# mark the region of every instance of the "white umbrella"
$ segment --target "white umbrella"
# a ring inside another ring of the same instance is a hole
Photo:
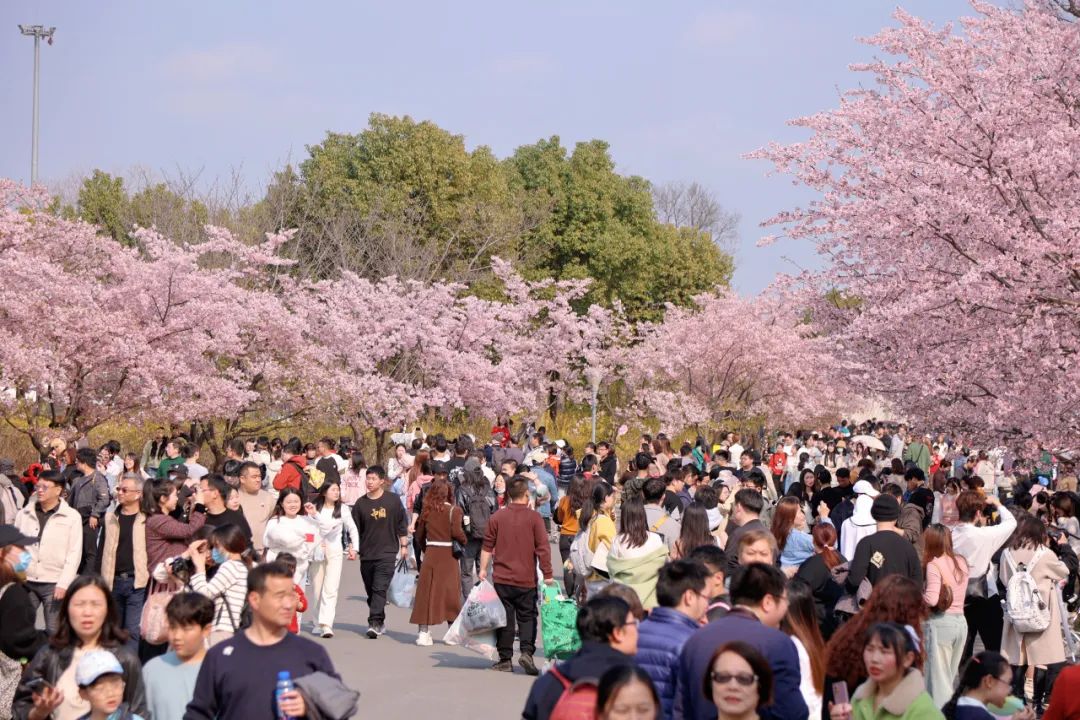
[[[868,448],[882,451],[887,450],[881,440],[874,436],[868,435],[859,435],[851,438],[848,442],[849,446],[858,443]]]

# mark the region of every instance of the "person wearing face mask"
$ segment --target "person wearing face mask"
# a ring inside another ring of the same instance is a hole
[[[29,660],[46,641],[47,637],[44,632],[35,628],[36,610],[24,585],[26,572],[32,560],[32,556],[26,548],[37,543],[37,539],[23,534],[14,525],[0,525],[0,615],[3,619],[0,629],[0,713],[5,708],[10,708],[23,664]]]
[[[241,620],[246,594],[248,573],[252,563],[248,541],[241,530],[233,525],[224,525],[214,529],[208,541],[195,540],[183,555],[192,559],[195,569],[190,580],[191,589],[214,601],[215,613],[210,639],[211,646],[231,637],[241,629]],[[210,559],[217,568],[212,579],[208,580],[206,573],[208,547]]]

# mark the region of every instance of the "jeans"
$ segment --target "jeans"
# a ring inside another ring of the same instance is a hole
[[[142,612],[146,597],[146,587],[136,589],[134,585],[135,581],[134,575],[118,576],[114,577],[112,595],[116,603],[121,624],[129,634],[129,640],[125,643],[132,652],[138,652],[140,633],[140,624]]]
[[[361,560],[361,574],[368,597],[369,612],[368,619],[368,626],[385,624],[385,614],[386,598],[390,582],[394,573],[397,562],[396,558],[375,560]]]
[[[524,588],[496,583],[494,587],[506,611],[507,621],[505,626],[496,630],[496,644],[500,661],[512,659],[513,653],[513,646],[515,635],[515,621],[520,642],[520,651],[522,655],[533,655],[536,649],[537,619],[538,612],[537,599],[537,591],[535,587]]]
[[[925,673],[928,692],[932,698],[936,707],[941,708],[953,695],[954,683],[959,667],[968,632],[967,620],[960,614],[941,614],[930,617],[923,626],[927,651]]]
[[[59,615],[61,602],[54,599],[55,583],[37,582],[26,581],[25,586],[29,593],[30,600],[35,610],[40,606],[44,606],[44,615],[46,630],[49,635],[54,634],[58,626]]]
[[[1004,622],[1000,596],[996,595],[989,598],[970,598],[965,601],[964,614],[968,627],[968,634],[964,648],[962,660],[970,658],[973,652],[976,633],[981,637],[985,649],[994,652],[1000,652]]]
[[[339,546],[331,547],[327,546],[325,553],[326,557],[321,561],[313,561],[310,566],[314,604],[313,622],[318,627],[332,629],[336,614],[336,608],[344,558],[344,553]]]
[[[475,583],[475,576],[480,568],[480,557],[483,540],[476,538],[469,538],[464,547],[464,552],[459,560],[461,571],[461,590],[464,603]]]

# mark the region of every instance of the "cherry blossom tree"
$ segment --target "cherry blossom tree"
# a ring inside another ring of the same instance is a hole
[[[274,388],[287,379],[276,352],[295,332],[283,314],[276,295],[258,286],[261,268],[282,262],[275,251],[288,236],[275,236],[258,246],[246,246],[219,229],[208,228],[206,241],[195,245],[179,245],[148,229],[135,232],[136,247],[124,247],[86,223],[69,221],[44,211],[48,196],[0,179],[0,272],[6,280],[0,288],[0,381],[5,422],[26,434],[39,450],[47,433],[81,437],[104,422],[239,417],[274,398]]]
[[[579,316],[571,305],[588,289],[585,283],[525,282],[508,264],[495,259],[495,266],[507,296],[501,300],[484,299],[468,294],[465,285],[442,283],[431,284],[388,277],[375,283],[348,273],[339,279],[298,285],[283,296],[292,313],[303,319],[305,340],[298,360],[304,367],[305,393],[326,416],[348,423],[358,441],[368,428],[374,433],[376,456],[382,456],[388,431],[431,410],[449,418],[464,414],[483,418],[541,408],[547,394],[576,392],[583,384],[584,355],[604,342],[612,325],[612,313],[596,307]]]
[[[1025,441],[1059,445],[1074,443],[1080,428],[1076,398],[1080,396],[1080,242],[1080,25],[1063,21],[1049,4],[1031,0],[1016,10],[975,2],[976,16],[962,21],[962,33],[940,29],[898,10],[897,25],[866,41],[888,56],[853,68],[871,74],[874,86],[845,93],[838,108],[791,122],[811,132],[808,140],[784,146],[773,145],[752,153],[821,194],[814,202],[771,218],[792,239],[814,242],[828,261],[826,269],[789,280],[803,288],[814,321],[860,369],[851,376],[863,390],[879,394],[923,428],[954,429],[982,442]]]
[[[639,341],[622,350],[621,376],[629,398],[627,408],[640,417],[656,417],[662,430],[672,433],[691,426],[707,428],[728,427],[751,419],[767,422],[812,422],[819,419],[834,420],[852,397],[839,379],[842,368],[832,361],[831,349],[825,339],[813,336],[797,314],[797,308],[781,302],[776,294],[747,299],[725,290],[696,296],[694,308],[669,306],[662,322],[641,327]]]

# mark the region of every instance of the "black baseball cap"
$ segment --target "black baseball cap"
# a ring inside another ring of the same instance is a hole
[[[0,525],[0,547],[4,547],[12,545],[24,548],[29,545],[33,545],[38,543],[38,539],[23,534],[13,525],[8,524]]]

